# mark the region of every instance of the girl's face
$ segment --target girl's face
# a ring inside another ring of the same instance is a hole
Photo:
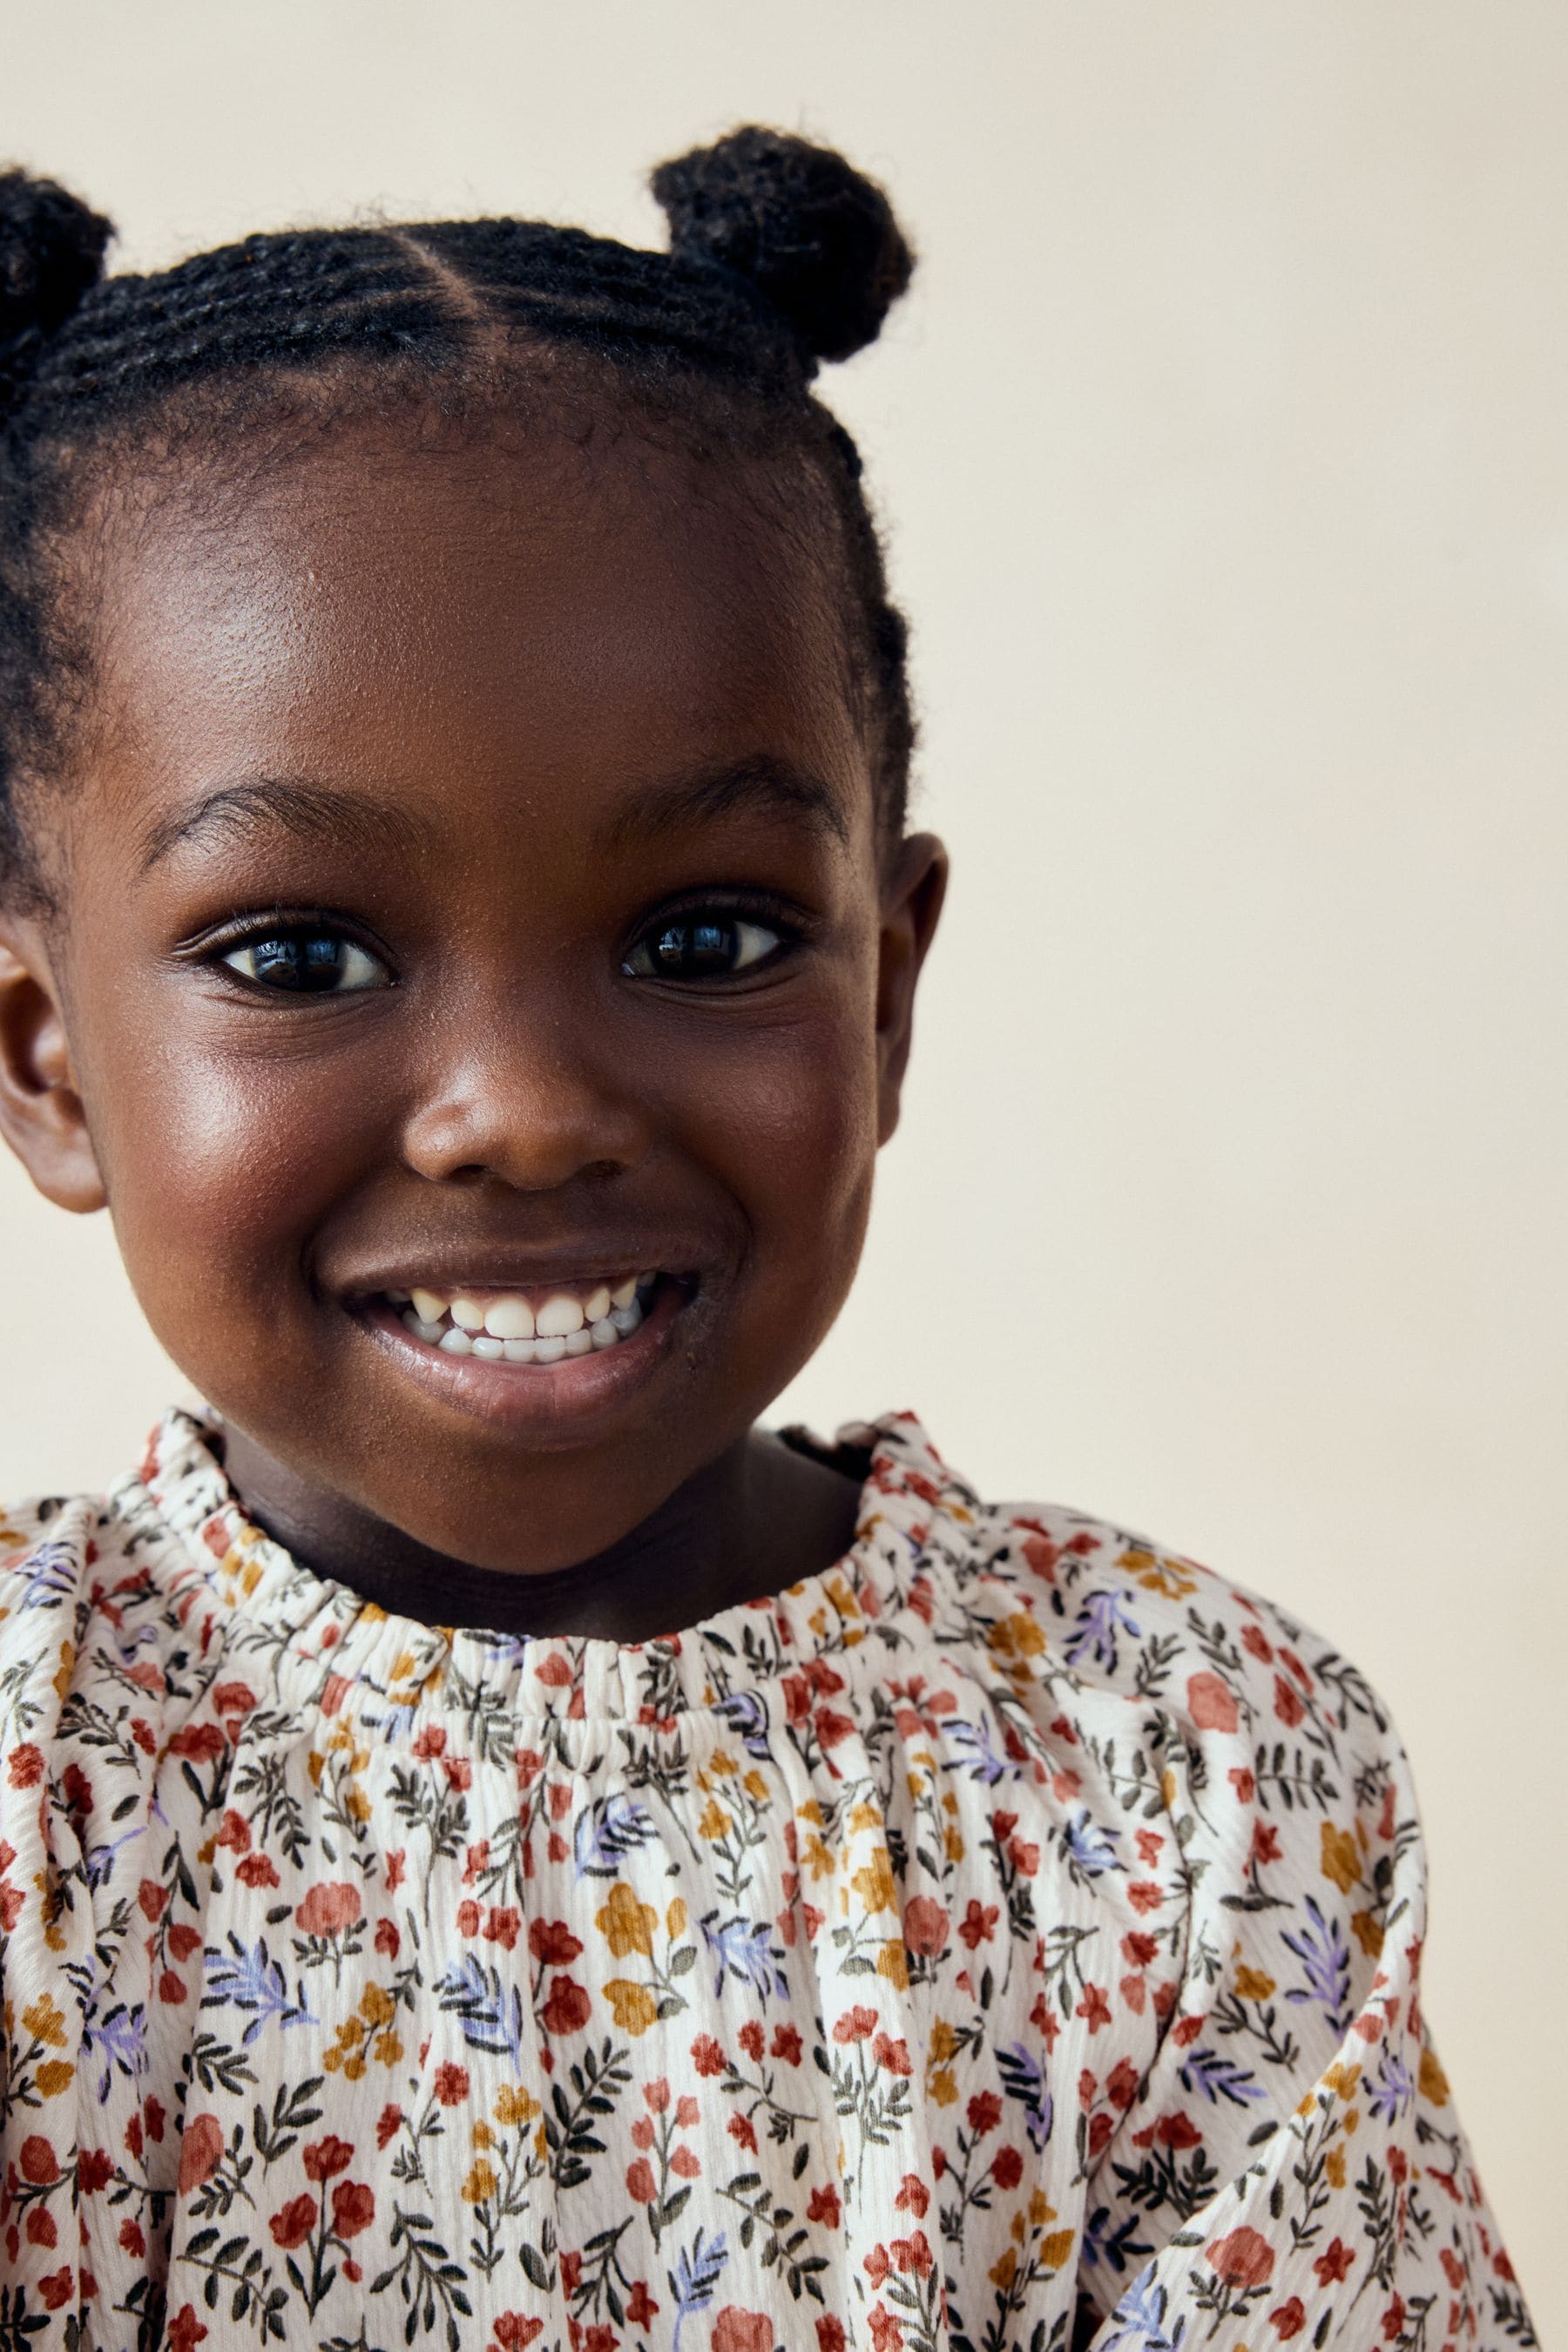
[[[860,1251],[877,1147],[894,1127],[916,973],[941,901],[942,853],[928,837],[879,859],[868,757],[849,704],[831,569],[775,520],[778,491],[622,438],[600,454],[505,432],[463,439],[359,425],[269,477],[205,471],[197,498],[164,488],[106,528],[89,754],[47,828],[64,918],[7,921],[0,977],[1,1118],[43,1189],[69,1207],[110,1206],[135,1291],[169,1354],[228,1420],[301,1480],[477,1566],[547,1569],[605,1549],[741,1435],[816,1349],[841,1307]],[[504,1328],[562,1323],[648,1274],[637,1330],[519,1361],[444,1347],[407,1328],[407,1293],[474,1303]]]

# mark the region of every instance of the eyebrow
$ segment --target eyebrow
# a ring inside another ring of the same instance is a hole
[[[603,828],[602,842],[606,848],[620,849],[732,814],[752,812],[763,817],[786,818],[832,836],[848,847],[851,829],[839,794],[826,780],[789,761],[763,753],[735,762],[720,763],[644,788]]]
[[[279,829],[300,840],[336,843],[360,849],[388,847],[405,853],[424,845],[426,832],[416,817],[359,793],[299,779],[263,776],[225,783],[150,827],[142,837],[141,872],[143,877],[181,843],[203,842],[212,835],[259,834]]]

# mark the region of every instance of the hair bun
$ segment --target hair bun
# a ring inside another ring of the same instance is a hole
[[[789,323],[805,352],[815,359],[842,361],[875,339],[892,303],[908,287],[914,259],[883,191],[836,152],[788,134],[750,125],[658,167],[651,175],[651,190],[669,221],[672,255],[678,259],[721,265],[748,280]]]
[[[26,374],[44,340],[61,327],[100,278],[104,253],[113,233],[111,224],[56,184],[13,168],[0,172],[0,391]]]

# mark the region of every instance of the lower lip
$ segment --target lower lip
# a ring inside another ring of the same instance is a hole
[[[457,1356],[415,1339],[401,1320],[402,1310],[383,1299],[359,1311],[356,1318],[374,1343],[439,1398],[468,1416],[489,1421],[513,1433],[571,1444],[596,1423],[613,1418],[623,1401],[654,1376],[668,1357],[672,1330],[690,1302],[687,1290],[678,1281],[663,1276],[638,1328],[606,1349],[547,1364],[511,1365],[472,1356]]]

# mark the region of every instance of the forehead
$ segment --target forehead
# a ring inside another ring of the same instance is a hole
[[[466,781],[530,796],[564,785],[575,798],[627,796],[672,772],[772,757],[832,779],[850,817],[870,786],[851,704],[833,575],[803,490],[754,461],[713,461],[607,425],[573,438],[502,425],[480,434],[379,421],[350,426],[262,464],[216,452],[184,478],[132,479],[99,523],[95,570],[97,735],[125,789],[130,769],[143,795],[177,800],[230,772],[326,773],[338,782],[437,798],[456,822]]]

